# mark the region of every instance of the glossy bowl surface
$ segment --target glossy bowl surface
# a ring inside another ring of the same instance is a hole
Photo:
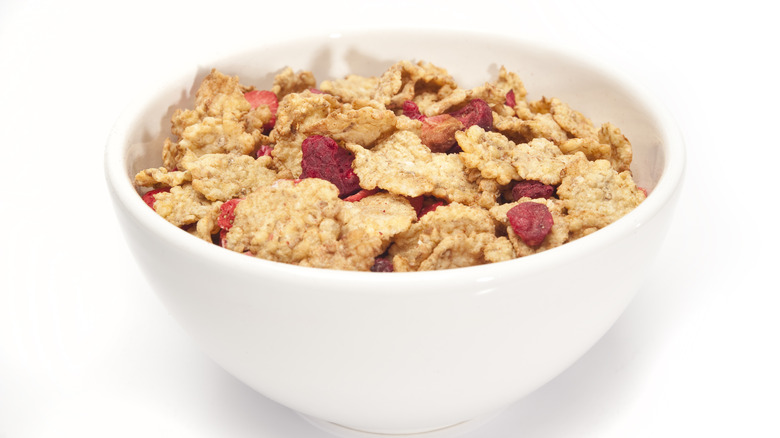
[[[357,429],[381,433],[411,433],[435,429],[488,415],[523,397],[565,370],[591,347],[617,319],[639,287],[671,221],[684,166],[683,142],[674,122],[654,97],[610,65],[558,48],[505,36],[440,30],[382,29],[315,34],[289,41],[257,45],[219,59],[195,61],[180,72],[163,79],[124,112],[112,130],[105,153],[106,178],[126,240],[152,287],[175,319],[218,364],[260,393],[307,416]],[[160,165],[162,140],[169,135],[170,117],[175,108],[191,105],[197,83],[214,67],[259,87],[269,87],[274,74],[285,66],[313,71],[318,81],[348,74],[378,75],[399,59],[425,60],[446,68],[464,88],[494,80],[501,64],[520,74],[532,100],[544,95],[558,97],[598,123],[609,121],[620,127],[634,146],[633,172],[638,184],[651,192],[644,203],[617,222],[587,237],[543,253],[503,263],[436,272],[377,274],[296,267],[248,257],[208,244],[168,224],[144,204],[131,181],[139,169]]]

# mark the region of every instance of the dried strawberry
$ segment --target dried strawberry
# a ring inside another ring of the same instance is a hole
[[[226,236],[229,229],[233,226],[233,222],[235,218],[235,210],[238,203],[244,198],[234,198],[223,203],[220,207],[220,212],[217,220],[217,224],[220,228],[219,239],[220,237],[220,246],[225,247]]]
[[[412,101],[407,100],[403,104],[402,109],[404,115],[412,119],[417,120],[424,120],[426,117],[420,111],[417,105]]]
[[[271,153],[273,149],[273,146],[267,145],[261,145],[256,154],[257,159],[258,158],[262,156],[271,156]]]
[[[369,190],[363,189],[352,195],[345,197],[343,201],[352,202],[356,202],[367,197],[372,195],[378,192],[378,189]]]
[[[484,130],[488,130],[492,129],[493,123],[493,119],[492,110],[488,104],[482,99],[476,98],[472,100],[465,106],[458,110],[451,113],[450,114],[461,122],[465,129],[475,125],[481,126]]]
[[[516,183],[512,189],[512,198],[516,201],[524,197],[533,198],[542,198],[549,199],[555,193],[555,187],[550,185],[545,184],[539,181],[531,180],[524,180]]]
[[[449,154],[457,154],[463,152],[463,151],[459,144],[455,143],[447,152]]]
[[[266,105],[274,113],[276,113],[278,106],[278,99],[275,93],[268,90],[253,90],[245,93],[244,92],[244,96],[251,105],[252,109],[254,109],[261,105]]]
[[[381,257],[376,257],[373,266],[369,269],[373,272],[394,272],[393,262],[389,258]]]
[[[269,122],[264,125],[264,129],[272,129],[275,123],[276,115],[278,108],[278,99],[275,93],[267,90],[254,90],[244,93],[245,98],[251,105],[252,109],[254,109],[261,105],[266,105],[274,116]]]
[[[413,198],[407,198],[414,209],[417,215],[418,219],[430,212],[433,211],[440,206],[444,205],[444,202],[434,197],[430,196],[421,195]]]
[[[341,197],[345,197],[355,193],[361,189],[358,176],[354,172],[351,166],[354,159],[353,155],[348,151],[339,147],[335,140],[321,135],[314,135],[305,139],[302,144],[302,171],[301,178],[318,178],[326,180],[332,183],[338,188]]]
[[[436,201],[424,207],[423,208],[420,212],[418,216],[418,219],[422,217],[426,214],[431,212],[435,210],[439,207],[444,205],[444,201]]]
[[[238,203],[243,199],[239,198],[235,198],[227,201],[223,203],[220,207],[220,212],[217,220],[217,224],[222,230],[227,231],[232,227],[235,216],[235,210]]]
[[[421,195],[413,198],[407,198],[414,209],[418,217],[418,219],[423,208],[424,200],[424,196]]]
[[[324,94],[323,91],[320,90],[316,88],[309,88],[309,91],[314,94]]]
[[[162,189],[156,189],[145,193],[142,197],[144,201],[150,208],[154,209],[154,203],[156,202],[156,198],[154,196],[155,194],[165,192],[169,192],[171,188],[164,188]]]
[[[514,91],[515,90],[511,89],[506,93],[505,100],[505,104],[510,107],[514,108],[516,104],[516,100]]]
[[[551,214],[546,205],[530,201],[521,203],[510,209],[506,214],[512,229],[523,242],[532,247],[539,246],[544,240],[549,233],[554,222]]]

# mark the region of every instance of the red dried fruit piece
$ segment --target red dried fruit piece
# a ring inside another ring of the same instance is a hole
[[[532,247],[539,246],[544,240],[549,233],[554,222],[553,218],[546,205],[530,201],[521,203],[507,211],[507,217],[512,229],[523,242]]]
[[[411,205],[414,209],[418,217],[418,219],[423,208],[424,198],[423,194],[421,195],[416,197],[412,198],[407,197]]]
[[[506,93],[505,100],[505,104],[510,107],[514,108],[516,104],[516,100],[514,90],[510,88],[510,91]]]
[[[278,106],[278,99],[276,95],[272,92],[268,90],[253,90],[245,93],[244,92],[244,96],[251,105],[252,109],[254,109],[261,105],[267,105],[272,112],[276,113]]]
[[[394,272],[393,262],[388,258],[381,257],[377,257],[372,267],[370,268],[371,272]]]
[[[421,195],[413,198],[407,198],[414,209],[417,215],[418,219],[424,215],[434,210],[440,206],[444,205],[444,202],[434,197],[430,196]]]
[[[542,198],[549,199],[555,193],[555,187],[550,185],[545,184],[539,181],[531,180],[524,180],[516,183],[512,189],[512,197],[514,201],[516,201],[524,197],[532,198]]]
[[[220,236],[220,246],[225,247],[226,237],[227,233],[232,226],[235,218],[235,210],[238,203],[244,198],[234,198],[223,203],[220,207],[220,212],[217,220],[217,224],[220,228],[219,238]]]
[[[274,115],[270,121],[264,125],[263,129],[272,129],[275,123],[276,119],[275,115],[278,109],[278,99],[275,93],[267,90],[253,90],[243,94],[245,98],[251,105],[252,109],[254,109],[261,105],[266,105]]]
[[[458,110],[451,113],[450,114],[461,122],[466,129],[476,124],[486,130],[490,130],[493,126],[493,117],[492,110],[488,104],[483,99],[473,99],[465,106]]]
[[[426,214],[431,212],[435,210],[439,207],[444,205],[444,201],[438,201],[430,204],[422,208],[423,209],[419,212],[418,219],[423,217]]]
[[[320,90],[316,88],[309,88],[309,91],[314,94],[324,94],[323,91]]]
[[[455,143],[447,152],[449,154],[455,154],[463,152],[463,151],[459,144]]]
[[[643,193],[646,198],[648,195],[648,190],[642,187],[637,186],[637,189]]]
[[[337,187],[342,198],[358,192],[361,188],[359,184],[359,179],[352,169],[353,155],[348,151],[339,147],[335,140],[324,136],[314,135],[305,139],[302,144],[302,171],[301,178],[318,178],[326,180],[332,183]]]
[[[258,158],[262,156],[271,156],[271,152],[273,151],[273,146],[267,145],[262,145],[258,150],[256,154],[257,159]]]
[[[422,126],[420,136],[421,142],[429,148],[433,152],[437,152],[444,153],[450,151],[456,143],[455,137],[455,133],[463,128],[462,123],[454,117],[448,114],[443,114],[435,116],[422,118]]]
[[[378,192],[378,189],[366,190],[368,189],[363,189],[352,195],[345,197],[343,201],[352,202],[356,202],[361,200]]]
[[[164,188],[162,189],[155,189],[145,193],[145,194],[141,196],[144,201],[150,208],[154,209],[154,203],[156,202],[156,198],[154,196],[155,194],[165,192],[169,192],[171,188]]]
[[[227,231],[233,226],[233,222],[235,218],[235,210],[238,204],[243,198],[235,198],[227,201],[223,203],[220,207],[220,212],[217,220],[217,224],[222,230]]]
[[[418,106],[412,101],[407,100],[403,104],[402,108],[403,112],[403,115],[415,120],[424,120],[426,117],[420,111]]]

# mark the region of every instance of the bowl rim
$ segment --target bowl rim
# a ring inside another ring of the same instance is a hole
[[[202,240],[174,227],[148,207],[138,194],[130,177],[126,173],[128,125],[149,102],[150,96],[139,95],[126,105],[110,130],[104,151],[104,175],[110,193],[115,203],[120,203],[138,225],[152,233],[165,243],[208,259],[214,264],[225,265],[249,275],[266,275],[293,276],[303,279],[322,281],[355,279],[355,281],[378,280],[395,284],[424,281],[439,281],[446,277],[448,281],[464,281],[478,279],[490,279],[511,272],[515,274],[540,270],[586,256],[617,241],[623,236],[630,234],[657,215],[666,205],[673,202],[682,182],[686,163],[686,155],[682,133],[668,109],[642,84],[633,77],[611,63],[609,69],[593,55],[552,43],[500,32],[470,31],[448,28],[421,28],[409,26],[401,30],[436,37],[447,37],[493,39],[551,53],[574,62],[620,85],[632,93],[656,120],[662,134],[661,143],[665,159],[659,180],[647,198],[639,206],[616,221],[592,234],[543,252],[502,262],[459,268],[433,271],[380,273],[307,267],[266,260],[234,252]],[[376,37],[399,31],[399,27],[370,29],[314,30],[288,38],[282,37],[262,43],[237,47],[229,53],[210,58],[212,65],[248,50],[257,50],[264,47],[293,45],[315,40],[321,43],[333,38],[359,38],[372,35]],[[194,63],[164,77],[159,83],[167,84],[177,78],[191,76],[192,68],[200,65]]]

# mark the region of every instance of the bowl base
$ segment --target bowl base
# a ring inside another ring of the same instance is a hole
[[[446,426],[423,430],[394,432],[390,431],[375,431],[363,430],[319,419],[301,413],[297,413],[314,426],[333,435],[344,438],[450,438],[467,433],[476,429],[491,421],[503,411],[502,410],[485,415]]]

